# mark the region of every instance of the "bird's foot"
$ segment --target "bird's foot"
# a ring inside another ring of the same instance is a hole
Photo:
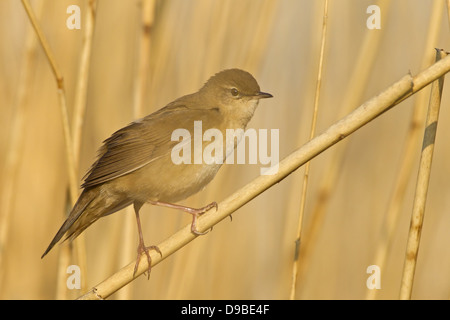
[[[197,235],[203,235],[209,232],[210,231],[203,232],[199,232],[196,227],[197,218],[208,211],[214,207],[218,210],[218,204],[215,202],[213,202],[204,207],[200,208],[195,208],[174,204],[158,201],[151,201],[149,200],[148,202],[154,205],[162,206],[176,209],[181,210],[190,214],[194,217],[193,218],[191,225],[191,232]]]
[[[216,208],[216,212],[218,210],[218,206],[216,202],[213,202],[202,208],[194,208],[186,207],[186,212],[192,214],[193,218],[191,225],[191,232],[197,235],[203,235],[209,232],[209,230],[204,232],[199,232],[196,227],[197,218],[199,217],[214,207]],[[212,226],[211,229],[212,231]]]
[[[150,278],[151,266],[151,264],[152,260],[150,255],[149,250],[154,250],[159,253],[162,258],[162,253],[158,247],[156,246],[150,246],[146,247],[143,242],[140,241],[140,242],[137,249],[137,257],[135,266],[133,274],[133,278],[134,277],[137,271],[141,258],[142,254],[146,253],[145,254],[147,257],[148,267],[147,271],[148,275],[148,279]]]

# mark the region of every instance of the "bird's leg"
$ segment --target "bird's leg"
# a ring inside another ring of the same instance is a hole
[[[148,279],[150,278],[151,266],[151,258],[149,252],[152,249],[156,251],[162,256],[162,254],[160,250],[157,246],[152,246],[146,247],[144,243],[142,230],[140,220],[139,214],[139,210],[142,205],[135,202],[134,207],[136,218],[138,228],[139,238],[139,242],[137,250],[137,257],[135,266],[133,276],[134,277],[137,271],[141,257],[144,252],[147,257],[148,265],[147,273],[148,271]]]
[[[193,208],[180,205],[167,203],[159,201],[154,201],[148,200],[149,203],[155,205],[172,208],[181,210],[190,214],[194,217],[193,218],[191,226],[191,232],[197,235],[203,235],[207,233],[209,231],[203,232],[199,232],[196,227],[197,218],[212,208],[215,207],[217,212],[218,207],[217,203],[213,202],[204,207],[200,208]]]

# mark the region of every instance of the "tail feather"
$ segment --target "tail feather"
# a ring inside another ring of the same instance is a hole
[[[86,209],[89,205],[96,197],[96,193],[91,189],[85,189],[80,196],[69,215],[69,216],[58,231],[48,247],[45,251],[41,257],[41,259],[53,248],[55,244],[59,242],[64,235]]]
[[[130,205],[133,202],[125,198],[124,200],[118,202],[109,207],[106,207],[101,204],[99,209],[97,203],[93,203],[88,209],[85,209],[85,214],[81,217],[76,220],[72,225],[68,227],[64,241],[68,239],[73,240],[85,230],[89,226],[100,218],[106,216],[115,212]]]
[[[114,202],[109,196],[99,192],[98,187],[91,187],[83,190],[83,191],[68,217],[56,234],[48,247],[41,257],[42,258],[64,237],[64,241],[68,239],[72,240],[74,239],[93,223],[102,217],[113,213],[131,204],[134,201],[127,198],[117,197]]]

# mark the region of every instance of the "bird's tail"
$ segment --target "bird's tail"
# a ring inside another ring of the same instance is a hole
[[[64,235],[83,213],[89,205],[96,197],[97,192],[91,188],[87,188],[89,189],[84,189],[82,193],[71,211],[68,217],[58,231],[48,247],[41,257],[42,258],[52,249],[55,244],[59,242]],[[66,237],[67,239],[71,234]],[[77,235],[81,233],[80,231]]]

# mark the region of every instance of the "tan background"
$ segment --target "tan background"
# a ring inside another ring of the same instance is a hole
[[[272,93],[275,98],[262,101],[249,127],[280,130],[280,160],[308,140],[312,114],[322,27],[323,1],[272,0],[157,0],[151,39],[150,63],[144,115],[153,112],[179,96],[196,91],[212,74],[235,66],[252,72],[264,91]],[[0,172],[4,177],[10,152],[18,152],[19,160],[12,186],[0,177],[1,198],[0,299],[52,299],[56,297],[59,250],[68,243],[56,247],[44,260],[39,259],[64,219],[68,180],[62,125],[54,78],[42,48],[38,45],[28,61],[30,68],[24,70],[26,38],[35,34],[19,0],[1,0],[0,5]],[[295,234],[297,226],[303,168],[302,168],[233,214],[233,221],[223,220],[211,233],[197,239],[154,268],[149,281],[142,276],[111,298],[168,299],[288,299],[290,291]],[[349,137],[335,186],[303,277],[298,280],[296,299],[363,299],[366,294],[367,267],[372,264],[382,225],[400,163],[400,157],[410,118],[414,96]],[[328,33],[317,131],[321,132],[342,116],[341,108],[347,94],[358,98],[351,109],[379,92],[408,72],[418,74],[425,53],[433,55],[434,46],[450,50],[446,1],[430,0],[395,0],[381,12],[381,30],[366,29],[367,7],[377,1],[340,0],[330,2]],[[133,120],[133,95],[139,57],[140,1],[110,0],[98,3],[88,85],[87,107],[81,145],[79,181],[94,159],[101,142],[116,130]],[[440,120],[413,294],[415,299],[448,299],[450,295],[450,153],[449,144],[450,126],[448,80],[444,88]],[[86,286],[92,287],[135,258],[137,235],[133,214],[120,212],[99,221],[84,232],[87,255]],[[83,30],[66,29],[67,5],[78,4],[84,17],[86,1],[45,0],[39,20],[64,76],[69,112],[72,116]],[[399,291],[421,142],[417,141],[414,165],[387,262],[382,271],[379,298],[397,299]],[[259,175],[259,165],[225,165],[210,185],[202,192],[183,202],[187,205],[202,206],[212,201],[220,201]],[[147,244],[157,244],[190,222],[189,215],[147,205],[141,211]],[[362,92],[348,86],[366,37],[379,32],[380,41],[371,50],[375,58]],[[309,223],[320,185],[334,150],[345,147],[338,144],[312,162],[304,225]],[[441,5],[439,37],[431,47],[426,47],[431,8],[436,1]],[[18,115],[16,102],[24,71],[31,77],[22,110]],[[14,122],[22,123],[21,144],[10,147]],[[73,298],[83,293],[78,290],[67,295]],[[39,1],[30,1],[35,9]],[[7,215],[5,202],[11,205]]]

